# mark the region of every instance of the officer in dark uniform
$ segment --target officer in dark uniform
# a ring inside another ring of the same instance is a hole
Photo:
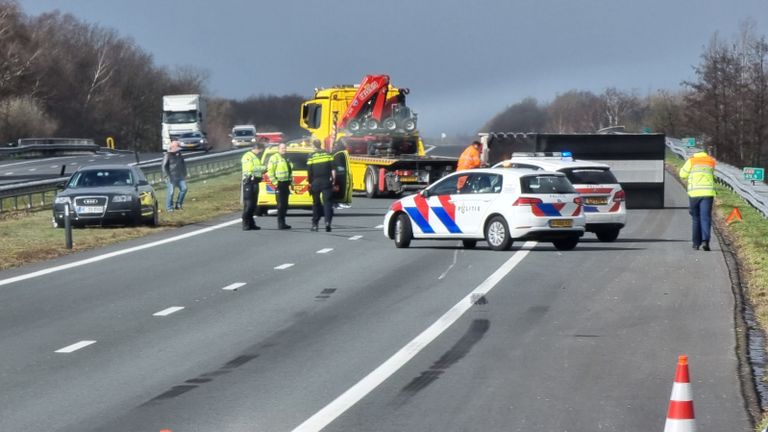
[[[321,215],[323,215],[325,220],[325,229],[327,233],[332,231],[331,224],[333,213],[332,193],[336,175],[333,160],[333,156],[323,149],[320,140],[314,138],[313,143],[316,150],[309,157],[307,162],[308,176],[308,180],[311,186],[312,199],[313,199],[312,231],[318,231],[318,226]]]

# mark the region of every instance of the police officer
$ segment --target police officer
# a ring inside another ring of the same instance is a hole
[[[331,223],[333,215],[333,209],[332,196],[336,173],[333,164],[333,157],[323,149],[320,139],[314,139],[313,142],[316,150],[309,157],[307,162],[308,176],[308,180],[311,186],[311,191],[313,203],[312,208],[313,210],[311,231],[318,231],[318,225],[321,214],[324,215],[326,232],[332,232]]]
[[[242,227],[243,231],[262,229],[254,223],[254,212],[258,201],[259,185],[266,168],[261,161],[261,154],[264,148],[264,143],[260,140],[247,152],[241,157],[243,202]]]
[[[687,191],[689,198],[689,212],[692,217],[692,248],[698,250],[701,245],[703,250],[710,251],[711,216],[714,197],[716,195],[714,183],[714,172],[716,161],[705,150],[694,154],[687,160],[679,172],[680,179],[687,180]]]
[[[273,154],[270,159],[268,165],[268,173],[270,180],[276,187],[277,220],[279,229],[283,230],[292,228],[285,223],[291,184],[292,184],[292,163],[285,157],[286,149],[286,143],[280,143],[278,147],[278,153]]]

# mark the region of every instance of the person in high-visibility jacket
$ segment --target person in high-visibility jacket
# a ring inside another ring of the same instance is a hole
[[[273,154],[270,159],[268,165],[268,175],[272,184],[276,185],[276,195],[277,215],[278,229],[282,230],[292,228],[285,222],[292,179],[292,172],[293,168],[291,162],[285,156],[287,147],[285,143],[280,143],[278,147],[278,153]]]
[[[261,160],[262,152],[264,148],[264,141],[259,141],[253,146],[251,150],[243,154],[241,159],[242,177],[242,195],[243,199],[242,230],[258,230],[261,228],[255,224],[254,215],[256,204],[258,200],[259,184],[266,169]]]
[[[332,200],[333,188],[335,181],[336,172],[333,165],[334,160],[333,156],[323,149],[320,139],[314,139],[313,142],[316,150],[309,157],[307,162],[308,180],[311,186],[311,191],[313,203],[312,208],[313,212],[312,217],[312,224],[311,231],[318,231],[318,226],[321,215],[323,215],[325,222],[325,231],[328,232],[332,231],[331,223],[333,215],[333,205]]]
[[[479,141],[475,141],[463,151],[459,158],[457,167],[457,171],[460,171],[480,167],[482,164],[481,155],[481,151],[482,145]]]
[[[679,172],[680,179],[687,180],[687,191],[689,198],[689,212],[692,217],[692,248],[698,250],[700,246],[706,251],[710,250],[711,215],[715,194],[715,179],[714,172],[717,161],[705,151],[701,151],[694,154],[687,160]]]

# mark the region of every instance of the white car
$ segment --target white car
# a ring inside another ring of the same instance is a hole
[[[495,164],[495,168],[524,168],[537,170],[554,171],[564,173],[584,200],[584,211],[586,218],[586,231],[595,233],[599,241],[608,242],[616,240],[621,230],[626,224],[627,217],[625,192],[611,171],[608,165],[596,162],[576,160],[567,152],[554,152],[541,155],[522,153],[513,153],[512,158]]]
[[[485,240],[493,250],[508,250],[515,240],[528,240],[551,241],[558,250],[570,250],[575,248],[585,229],[585,219],[582,209],[582,199],[563,173],[488,168],[468,170],[452,173],[416,194],[404,197],[393,203],[385,216],[383,226],[384,235],[393,240],[398,248],[408,247],[412,239],[461,239],[465,248],[474,248],[479,240]]]

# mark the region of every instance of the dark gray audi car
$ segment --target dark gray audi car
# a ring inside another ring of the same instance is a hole
[[[146,224],[154,227],[158,222],[158,207],[156,193],[139,167],[126,165],[92,165],[79,168],[64,185],[64,189],[57,193],[53,208],[53,222],[55,227],[63,227],[65,207],[69,204],[71,221],[74,226],[90,224],[124,224],[135,225]]]

